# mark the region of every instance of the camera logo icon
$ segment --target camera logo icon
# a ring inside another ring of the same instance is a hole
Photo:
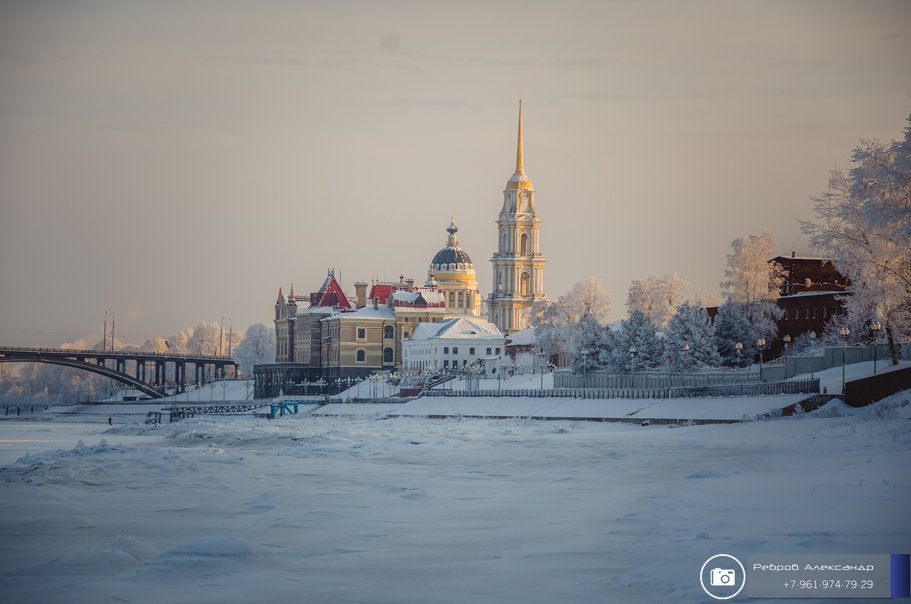
[[[746,583],[746,572],[742,563],[736,557],[726,554],[716,554],[705,561],[700,570],[700,584],[707,595],[715,599],[724,600],[736,597],[743,589]]]
[[[736,574],[734,569],[713,568],[710,572],[710,586],[724,586],[729,587],[734,585]]]

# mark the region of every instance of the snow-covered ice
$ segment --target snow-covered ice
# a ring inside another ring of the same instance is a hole
[[[384,417],[304,413],[270,421],[250,416],[205,417],[159,426],[144,425],[140,416],[123,415],[109,428],[103,416],[56,417],[53,422],[0,421],[0,442],[13,441],[26,428],[49,429],[45,443],[9,443],[6,450],[30,454],[0,468],[0,590],[4,602],[585,602],[707,602],[697,580],[701,564],[713,554],[814,553],[896,553],[911,550],[911,473],[911,391],[857,411],[835,400],[817,411],[792,418],[721,425],[674,427],[588,422]]]

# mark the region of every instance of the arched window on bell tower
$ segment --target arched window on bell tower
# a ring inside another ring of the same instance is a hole
[[[530,280],[528,272],[523,272],[521,276],[521,286],[520,291],[523,296],[529,295],[529,286]]]
[[[523,233],[520,238],[520,255],[524,256],[528,256],[528,235],[525,233]]]

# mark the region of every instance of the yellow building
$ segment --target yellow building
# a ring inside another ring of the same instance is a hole
[[[541,222],[535,206],[535,190],[524,169],[521,100],[519,110],[516,168],[506,185],[503,204],[498,219],[498,249],[491,259],[493,271],[493,287],[488,300],[488,320],[495,325],[505,334],[528,327],[531,309],[535,303],[546,299],[543,289],[543,266],[545,261],[539,249],[539,231]]]

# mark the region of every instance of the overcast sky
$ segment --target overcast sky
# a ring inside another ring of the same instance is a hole
[[[85,1],[0,1],[0,344],[52,346],[86,337],[100,339],[106,310],[116,312],[118,338],[132,343],[226,317],[238,331],[255,322],[270,323],[278,288],[314,291],[332,266],[347,292],[355,280],[396,279],[400,271],[423,282],[430,259],[445,243],[451,210],[460,229],[459,242],[475,262],[481,294],[488,295],[502,191],[515,166],[517,99],[523,97],[526,170],[537,191],[546,292],[553,299],[587,276],[600,277],[614,298],[614,318],[625,316],[624,299],[631,279],[678,271],[691,285],[693,296],[718,291],[731,239],[772,230],[781,253],[811,253],[796,221],[811,217],[811,196],[825,190],[829,168],[846,164],[859,138],[899,138],[911,109],[911,2],[521,2]]]

